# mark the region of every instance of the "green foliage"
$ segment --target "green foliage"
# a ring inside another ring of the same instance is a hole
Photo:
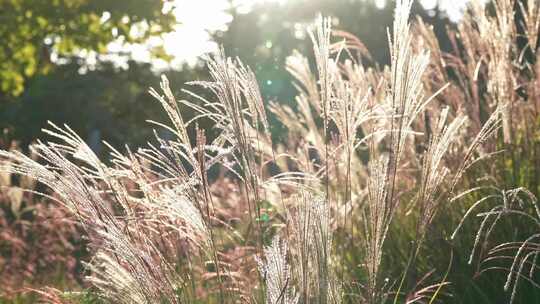
[[[525,130],[516,133],[515,142],[511,144],[511,148],[505,148],[504,155],[501,159],[499,168],[502,179],[500,185],[511,185],[515,187],[518,185],[525,185],[535,196],[539,197],[540,191],[540,119],[532,117],[530,119],[530,127]],[[501,150],[504,148],[500,142]]]
[[[1,117],[0,127],[11,129],[10,135],[26,146],[41,134],[41,129],[50,121],[61,125],[65,123],[71,126],[95,147],[99,147],[99,140],[106,140],[114,146],[120,148],[125,144],[133,148],[139,146],[153,138],[153,131],[146,119],[159,120],[164,118],[159,106],[147,92],[149,84],[155,85],[156,78],[149,65],[130,61],[128,69],[118,69],[111,63],[100,63],[96,69],[83,74],[78,73],[80,65],[76,63],[60,66],[47,75],[36,76],[28,83],[25,92],[18,98],[18,102],[1,105],[0,117]],[[166,72],[177,84],[196,78],[197,70],[190,71],[172,71]]]
[[[18,95],[23,92],[25,81],[37,73],[45,73],[51,69],[53,65],[50,61],[50,54],[55,53],[59,56],[74,54],[82,50],[92,50],[102,53],[106,52],[106,47],[108,43],[120,38],[127,42],[143,42],[149,37],[170,31],[175,20],[171,12],[165,13],[161,12],[165,1],[157,0],[150,1],[144,0],[125,1],[89,0],[57,0],[51,1],[29,0],[0,0],[0,36],[2,40],[0,47],[0,93],[7,95]],[[131,31],[136,25],[138,27],[137,36]]]

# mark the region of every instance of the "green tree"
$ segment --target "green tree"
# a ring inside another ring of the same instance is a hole
[[[49,72],[54,65],[50,60],[52,52],[59,56],[71,55],[84,50],[92,50],[102,53],[107,52],[107,43],[120,39],[127,43],[143,42],[148,38],[171,30],[176,21],[171,11],[164,12],[164,7],[169,0],[139,0],[121,1],[99,0],[0,0],[0,37],[2,41],[0,45],[0,96],[9,97],[20,95],[23,91],[26,80],[36,74]],[[131,31],[136,25],[138,31]],[[164,54],[159,49],[156,53]]]
[[[47,120],[59,125],[67,124],[85,139],[98,152],[108,153],[108,149],[101,149],[100,140],[105,140],[117,148],[122,149],[124,144],[134,149],[143,145],[154,137],[152,127],[145,120],[165,121],[166,117],[157,102],[147,93],[149,86],[159,88],[159,78],[148,63],[129,61],[126,69],[117,67],[113,62],[97,62],[95,69],[79,74],[82,62],[77,60],[71,60],[69,64],[60,65],[46,75],[37,75],[29,79],[22,94],[17,97],[17,102],[0,105],[0,129],[9,129],[9,137],[18,141],[25,147],[37,138],[44,138],[41,128],[47,127]],[[201,70],[184,67],[180,70],[162,71],[177,87],[176,95],[181,96],[180,90],[185,82],[205,78]],[[189,109],[183,109],[188,116],[192,115]],[[158,132],[164,132],[162,128],[156,127]]]

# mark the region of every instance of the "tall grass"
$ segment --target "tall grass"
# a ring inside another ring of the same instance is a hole
[[[527,200],[536,204],[535,193],[518,187],[520,147],[533,145],[533,152],[526,151],[527,159],[536,159],[538,136],[528,121],[538,121],[538,71],[537,48],[539,5],[533,0],[517,7],[511,0],[495,1],[494,13],[475,0],[455,31],[449,31],[455,49],[449,54],[442,52],[431,28],[420,20],[410,23],[411,0],[397,0],[394,23],[388,31],[391,65],[383,68],[365,67],[361,61],[369,55],[359,40],[346,32],[332,30],[330,19],[320,17],[309,32],[313,43],[314,63],[296,51],[287,61],[287,70],[293,75],[298,93],[293,106],[277,103],[265,106],[254,73],[237,59],[227,58],[223,50],[205,58],[212,79],[187,84],[204,88],[211,94],[208,98],[183,90],[190,100],[177,100],[163,76],[160,91],[150,89],[169,117],[170,123],[151,122],[173,134],[175,139],[158,138],[146,148],[122,153],[111,147],[111,164],[102,162],[71,128],[52,125],[45,132],[58,140],[38,143],[32,147],[37,160],[15,151],[1,151],[4,171],[31,177],[51,188],[87,233],[92,258],[87,265],[87,280],[102,299],[116,303],[195,303],[200,302],[239,303],[433,303],[450,294],[448,278],[453,261],[448,259],[448,269],[423,269],[424,258],[438,252],[425,244],[446,217],[439,215],[442,209],[464,217],[453,236],[458,238],[469,217],[483,203],[499,197],[504,203],[478,215],[484,220],[476,228],[471,263],[479,249],[482,263],[495,256],[506,257],[506,249],[513,255],[504,287],[510,290],[510,301],[514,300],[519,278],[524,276],[534,283],[539,231],[519,244],[508,242],[490,249],[488,239],[500,218],[510,215],[522,215],[537,223],[538,212],[529,214],[523,203]],[[466,214],[457,202],[488,184],[502,193],[481,198]],[[267,109],[288,129],[285,141],[272,142]],[[401,245],[402,263],[391,264],[391,241],[400,238],[407,241]],[[211,120],[219,135],[210,139],[198,126],[199,120]],[[187,107],[199,114],[187,122],[181,114]],[[524,14],[523,24],[516,25],[514,6]],[[527,45],[521,49],[516,42],[519,37],[526,37]],[[512,168],[510,181],[504,178],[509,163]],[[213,171],[220,171],[219,178],[211,177]],[[398,229],[408,224],[412,229]]]

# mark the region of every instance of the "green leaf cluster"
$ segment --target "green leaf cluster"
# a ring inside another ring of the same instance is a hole
[[[47,73],[54,65],[50,59],[53,53],[60,57],[75,54],[83,50],[91,50],[101,53],[106,53],[108,43],[119,39],[127,43],[143,42],[150,37],[171,31],[176,21],[171,11],[164,11],[164,6],[168,0],[139,0],[121,1],[99,0],[0,0],[0,37],[2,41],[0,45],[0,94],[11,96],[17,96],[23,92],[26,80],[38,73]]]

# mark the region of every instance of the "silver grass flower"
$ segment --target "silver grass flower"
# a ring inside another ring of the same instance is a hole
[[[291,271],[287,261],[287,243],[281,240],[278,234],[272,240],[271,245],[264,248],[264,259],[257,259],[259,271],[265,280],[266,284],[266,304],[294,304],[298,303],[299,297],[296,293],[291,276]]]
[[[289,211],[289,223],[291,230],[289,237],[293,244],[291,252],[295,277],[298,282],[300,301],[305,302],[336,304],[342,302],[341,285],[336,278],[333,260],[335,254],[332,249],[332,236],[333,232],[329,205],[323,197],[314,195],[309,192],[302,192],[293,199],[297,202],[295,210]]]

